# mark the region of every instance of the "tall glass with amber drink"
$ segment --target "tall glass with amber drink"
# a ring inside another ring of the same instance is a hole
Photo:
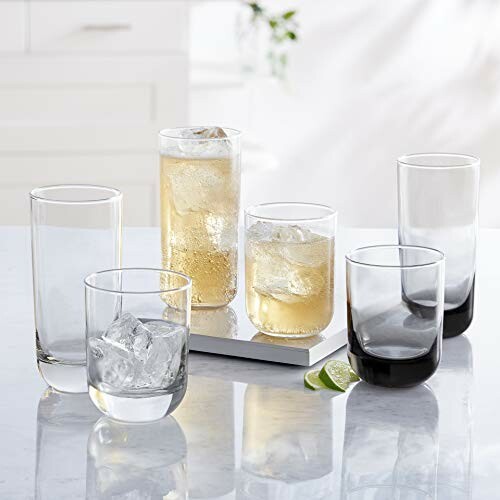
[[[232,129],[213,127],[163,129],[159,135],[160,149],[160,167],[162,254],[163,267],[181,272],[192,278],[192,307],[218,307],[226,305],[235,297],[237,286],[237,236],[240,195],[240,132]]]
[[[246,245],[245,249],[246,281],[246,309],[250,320],[259,331],[272,336],[285,337],[308,337],[319,333],[327,327],[332,319],[334,306],[334,255],[337,213],[327,206],[302,203],[269,203],[248,208],[245,212],[245,223]]]

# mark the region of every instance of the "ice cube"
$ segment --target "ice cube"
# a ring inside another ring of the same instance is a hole
[[[144,388],[157,389],[166,387],[175,381],[180,371],[184,347],[187,340],[187,328],[171,322],[151,320],[143,323],[129,313],[125,313],[112,323],[101,338],[93,338],[89,340],[90,353],[94,359],[91,365],[91,378],[105,384],[105,388],[120,390]]]
[[[317,238],[303,243],[288,245],[283,248],[283,256],[292,263],[310,267],[316,267],[329,263],[327,262],[333,258],[333,241],[327,238],[317,235]]]
[[[141,322],[131,314],[126,312],[124,313],[110,325],[103,335],[103,339],[107,341],[121,346],[126,349],[131,350],[132,348],[132,342],[135,335],[135,329],[141,325]]]
[[[247,237],[253,240],[271,242],[271,241],[287,243],[287,242],[296,243],[312,241],[320,236],[313,233],[308,229],[295,225],[278,225],[270,222],[258,221],[247,230]]]
[[[151,344],[148,351],[148,357],[144,365],[144,371],[149,379],[152,386],[170,385],[177,378],[182,360],[182,354],[187,337],[186,327],[165,321],[149,321],[143,325],[151,332]]]
[[[259,221],[250,226],[247,230],[247,238],[257,241],[271,241],[273,238],[274,228],[274,224],[267,222]]]
[[[226,183],[222,171],[217,168],[213,168],[208,165],[192,165],[186,165],[186,168],[169,176],[170,185],[172,190],[172,197],[174,201],[177,212],[182,215],[192,212],[203,211],[210,211],[217,207],[220,199],[223,199],[225,185]]]
[[[227,157],[231,151],[231,144],[224,130],[219,127],[204,128],[187,129],[182,132],[182,140],[178,141],[178,145],[183,156],[192,157],[214,158]]]
[[[274,232],[273,239],[279,241],[284,242],[297,243],[301,242],[310,241],[313,237],[313,233],[306,228],[302,228],[297,225],[285,225],[281,226],[274,226]]]
[[[118,344],[113,343],[97,338],[90,338],[89,343],[91,355],[95,358],[94,363],[90,363],[94,368],[91,374],[91,378],[96,378],[98,383],[102,383],[114,389],[126,388],[130,386],[135,374],[133,357],[129,351]]]
[[[209,127],[211,128],[188,129],[188,131],[192,137],[200,137],[209,139],[214,138],[227,138],[227,135],[223,129],[219,127]]]

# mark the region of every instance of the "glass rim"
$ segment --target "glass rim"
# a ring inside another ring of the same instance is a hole
[[[349,252],[345,255],[345,259],[350,263],[360,266],[372,268],[393,269],[416,269],[429,267],[439,265],[445,261],[445,257],[444,253],[437,249],[429,247],[414,245],[386,244],[379,245],[371,245],[357,248]],[[376,264],[354,259],[354,254],[361,251],[380,250],[382,249],[397,249],[423,251],[435,254],[437,258],[428,262],[417,264],[400,265],[390,264]]]
[[[425,169],[457,169],[474,167],[480,165],[480,159],[472,155],[459,153],[414,153],[410,154],[406,154],[398,157],[397,161],[398,165],[403,165],[407,167]],[[438,157],[451,159],[451,158],[463,160],[463,163],[454,165],[424,165],[414,161],[418,158],[429,158],[432,157]]]
[[[183,130],[202,129],[207,129],[216,127],[211,125],[206,125],[204,126],[190,126],[176,127],[161,129],[158,134],[160,138],[164,138],[168,139],[184,141],[221,141],[225,140],[239,137],[242,135],[242,131],[229,127],[223,127],[225,126],[217,127],[222,129],[226,132],[231,133],[226,137],[220,137],[208,138],[198,137],[194,138],[190,137],[184,137],[174,134],[174,132],[179,132]]]
[[[267,202],[265,203],[251,205],[245,208],[244,213],[245,215],[254,219],[276,222],[294,223],[295,222],[303,222],[322,221],[337,217],[338,211],[327,205],[307,202]],[[299,206],[325,210],[329,213],[325,215],[314,217],[293,218],[273,217],[258,215],[255,213],[251,213],[251,211],[263,208],[272,208],[285,207],[290,206],[299,207]]]
[[[120,295],[149,295],[168,294],[185,291],[191,288],[192,282],[190,277],[182,273],[176,271],[159,268],[133,267],[127,268],[117,268],[104,270],[95,272],[88,275],[84,278],[84,283],[86,287],[102,292]],[[187,282],[182,286],[158,290],[135,291],[131,290],[117,290],[91,284],[88,281],[96,276],[125,271],[143,271],[150,272],[152,271],[158,274],[164,273],[168,275],[174,275],[183,279]]]
[[[40,202],[65,205],[65,204],[76,205],[96,204],[108,202],[114,199],[120,199],[123,195],[121,191],[115,188],[100,185],[88,184],[56,184],[52,185],[42,186],[33,189],[29,194],[31,199]],[[86,189],[90,190],[92,189],[110,193],[108,197],[101,198],[78,200],[63,200],[55,198],[47,198],[40,195],[44,192],[57,189],[65,189],[69,190],[74,189]]]

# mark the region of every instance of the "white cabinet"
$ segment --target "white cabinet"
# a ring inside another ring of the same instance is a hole
[[[29,0],[15,3],[29,6],[25,24],[30,42],[18,53],[6,50],[0,26],[0,224],[23,224],[29,222],[28,192],[38,185],[73,182],[104,184],[119,188],[124,192],[125,225],[158,225],[158,190],[157,132],[160,128],[186,124],[187,118],[188,58],[186,43],[188,24],[188,5],[182,1],[55,1]],[[11,2],[0,2],[0,14],[4,5]]]
[[[30,9],[30,48],[33,52],[44,51],[56,52],[81,51],[102,52],[111,51],[115,52],[138,51],[181,51],[187,48],[187,13],[186,2],[181,1],[157,0],[150,1],[146,0],[127,1],[119,0],[110,1],[106,0],[98,1],[64,0],[66,1],[32,1]]]

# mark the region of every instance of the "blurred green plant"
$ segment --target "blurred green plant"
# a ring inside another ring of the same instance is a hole
[[[288,55],[287,51],[289,44],[297,42],[298,38],[297,32],[298,28],[297,15],[297,10],[287,10],[278,14],[272,14],[258,2],[246,2],[252,13],[251,21],[255,26],[260,25],[268,26],[270,36],[270,46],[267,55],[270,64],[271,74],[276,77],[283,80],[286,78],[286,71],[288,63]]]

